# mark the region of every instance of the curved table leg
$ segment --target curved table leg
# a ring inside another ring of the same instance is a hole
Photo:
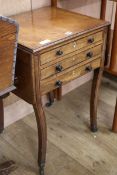
[[[38,160],[40,171],[40,175],[44,175],[44,171],[46,156],[46,152],[47,138],[46,123],[45,115],[42,107],[41,101],[39,101],[34,105],[33,105],[36,117],[38,132]]]
[[[92,85],[91,95],[90,106],[90,124],[91,130],[92,132],[96,132],[97,130],[97,110],[98,100],[99,92],[101,81],[102,76],[103,74],[103,70],[98,68],[99,69],[94,70],[94,75]]]
[[[38,162],[40,170],[40,175],[44,175],[44,170],[46,158],[46,154],[47,140],[47,130],[45,114],[43,109],[42,102],[40,87],[40,71],[39,66],[38,66],[40,62],[38,56],[34,56],[33,58],[35,70],[34,73],[34,98],[33,107],[35,112],[37,124],[38,132]]]
[[[117,133],[117,101],[116,104],[114,117],[112,129],[113,132]]]
[[[0,98],[0,133],[2,133],[4,129],[4,113],[3,104],[3,100],[4,99]]]

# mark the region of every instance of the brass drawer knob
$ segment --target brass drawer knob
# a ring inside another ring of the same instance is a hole
[[[58,56],[59,56],[63,55],[63,51],[59,50],[56,52],[57,57]]]
[[[62,86],[62,81],[58,80],[57,82],[56,80],[55,86],[59,88],[60,87]]]
[[[61,72],[63,69],[62,65],[57,65],[56,67],[56,71],[59,72]]]
[[[93,70],[92,66],[86,66],[85,71],[87,72],[91,72]]]
[[[88,39],[88,43],[90,44],[94,43],[94,38],[92,37]]]
[[[93,52],[88,52],[86,55],[86,57],[90,59],[91,58],[93,57]]]

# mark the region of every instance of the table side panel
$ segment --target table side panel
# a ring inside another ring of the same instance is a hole
[[[28,53],[23,50],[21,50],[18,48],[17,56],[16,67],[16,77],[17,79],[15,85],[17,89],[14,92],[16,95],[23,99],[27,102],[31,104],[33,104],[34,96],[33,85],[32,64],[32,55]]]

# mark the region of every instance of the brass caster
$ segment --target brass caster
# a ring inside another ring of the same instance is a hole
[[[97,126],[93,125],[92,127],[91,125],[91,131],[94,133],[98,131],[98,130]]]
[[[39,175],[44,175],[44,166],[40,166],[39,173]]]

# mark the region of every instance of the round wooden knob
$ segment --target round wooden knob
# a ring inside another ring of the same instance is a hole
[[[92,69],[92,66],[88,66],[85,68],[86,72],[88,72],[92,71],[93,67]]]
[[[88,52],[86,55],[86,57],[90,59],[91,58],[93,57],[93,52]]]
[[[60,72],[64,69],[63,68],[61,65],[57,65],[56,67],[56,71],[59,72]]]
[[[63,51],[59,50],[56,52],[57,57],[58,56],[59,56],[63,55]]]
[[[93,37],[88,39],[88,43],[91,44],[94,42],[94,38]]]
[[[58,80],[57,82],[56,80],[55,86],[57,87],[61,87],[62,85],[62,81]]]

